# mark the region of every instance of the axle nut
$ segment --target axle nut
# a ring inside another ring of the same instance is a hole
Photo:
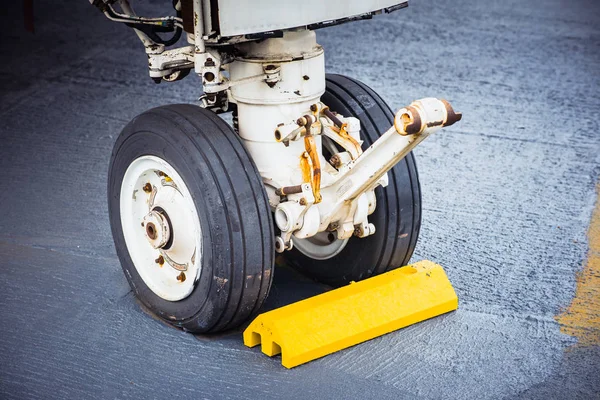
[[[152,247],[156,249],[164,247],[169,240],[171,234],[169,224],[165,217],[159,211],[152,210],[144,217],[143,222],[145,229],[145,234],[148,241],[152,246]]]

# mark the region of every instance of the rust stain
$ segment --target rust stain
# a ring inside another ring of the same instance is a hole
[[[423,124],[419,113],[416,107],[410,105],[406,107],[407,113],[402,114],[401,118],[403,125],[403,130],[399,132],[397,128],[395,129],[402,135],[409,135],[416,134],[422,132],[423,128]]]
[[[354,146],[356,150],[358,155],[362,154],[362,150],[361,146],[351,135],[347,133],[347,123],[344,123],[340,126],[338,134],[344,139],[348,141]]]
[[[285,196],[291,194],[303,193],[302,192],[302,185],[295,185],[293,186],[281,187],[277,189],[276,188],[275,194],[278,196]]]
[[[300,158],[300,166],[302,174],[302,178],[304,183],[310,183],[311,181],[311,168],[307,152],[304,152]]]
[[[313,194],[315,198],[315,204],[321,202],[322,197],[320,193],[321,183],[321,173],[319,156],[318,155],[314,138],[309,132],[304,138],[305,149],[310,159],[312,167],[312,188]]]
[[[577,274],[577,285],[575,295],[570,305],[560,314],[554,317],[561,326],[561,332],[576,337],[580,346],[589,346],[600,345],[600,182],[596,186],[597,195],[596,202],[588,230],[589,249],[583,270]]]
[[[446,109],[447,113],[447,117],[444,126],[449,126],[454,124],[462,119],[462,113],[458,112],[455,112],[451,105],[445,100],[444,99],[440,99],[440,100],[444,105]]]

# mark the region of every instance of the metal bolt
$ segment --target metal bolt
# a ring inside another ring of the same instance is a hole
[[[182,272],[177,276],[177,280],[182,283],[183,282],[186,280],[186,276],[184,272]]]
[[[336,167],[340,166],[341,162],[341,160],[339,156],[337,155],[333,155],[330,159],[330,163],[334,166]]]
[[[301,206],[302,204],[303,206],[307,204],[307,202],[306,198],[302,197],[304,198],[301,198],[299,202]]]
[[[152,191],[152,186],[149,182],[147,183],[143,186],[143,188],[144,192],[149,193]]]
[[[318,106],[316,104],[312,104],[310,107],[310,109],[312,112],[316,112],[318,110]]]
[[[155,258],[155,262],[158,264],[162,266],[164,263],[164,259],[162,255],[160,255],[156,260]]]
[[[304,80],[308,80],[311,78],[307,75],[304,75],[303,78]]]

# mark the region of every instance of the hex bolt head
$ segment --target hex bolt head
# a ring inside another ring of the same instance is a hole
[[[340,167],[341,165],[341,161],[340,157],[336,154],[337,155],[333,155],[330,159],[330,163],[335,167]]]
[[[153,192],[152,191],[152,184],[151,186],[150,182],[147,182],[143,187],[143,191],[147,193]]]
[[[186,276],[184,272],[182,272],[177,276],[177,280],[182,283],[186,280]]]

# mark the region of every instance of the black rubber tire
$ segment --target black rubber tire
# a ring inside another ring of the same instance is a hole
[[[171,324],[193,332],[217,332],[235,327],[257,313],[269,291],[273,274],[274,252],[274,239],[272,216],[261,178],[254,163],[230,126],[213,113],[192,105],[181,104],[158,107],[139,115],[126,126],[116,141],[111,159],[108,183],[109,216],[116,250],[128,281],[136,296],[152,313]],[[143,155],[152,155],[162,158],[174,167],[186,184],[194,200],[202,229],[202,270],[195,287],[189,296],[179,301],[166,301],[151,291],[138,274],[127,249],[122,231],[120,212],[120,188],[126,170],[132,161]]]
[[[324,260],[316,260],[306,256],[295,249],[284,253],[284,257],[299,271],[316,280],[332,286],[341,286],[353,281],[358,281],[408,264],[417,242],[421,221],[421,195],[417,169],[413,153],[409,154],[389,172],[389,185],[385,188],[376,188],[376,209],[369,219],[376,227],[376,233],[365,238],[352,237],[342,251],[334,257]],[[361,121],[361,133],[364,140],[363,150],[369,146],[393,125],[394,114],[380,96],[363,83],[345,76],[328,74],[326,80],[326,91],[321,99],[331,110],[347,116],[354,116]]]

